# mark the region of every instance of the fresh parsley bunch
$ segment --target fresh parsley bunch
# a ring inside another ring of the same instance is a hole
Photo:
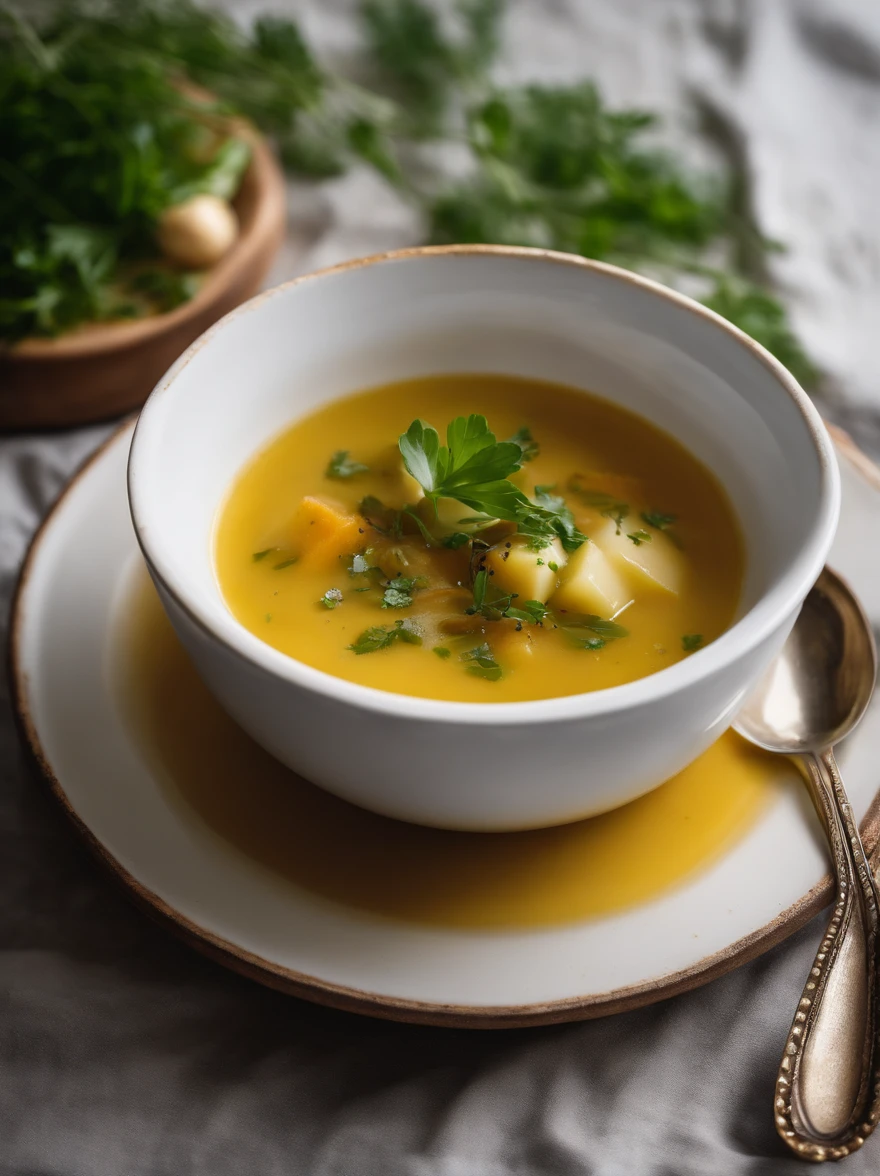
[[[520,469],[528,451],[521,439],[498,442],[483,415],[473,414],[468,417],[458,417],[448,425],[446,443],[442,446],[437,429],[418,418],[399,439],[399,447],[406,469],[419,482],[427,499],[435,504],[439,498],[456,499],[480,514],[515,523],[519,532],[548,541],[558,537],[567,551],[576,550],[587,538],[575,528],[572,515],[561,498],[555,498],[539,487],[536,501],[531,501],[520,488],[507,479]],[[530,437],[526,445],[534,445]]]

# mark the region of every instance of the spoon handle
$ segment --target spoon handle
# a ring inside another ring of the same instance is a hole
[[[836,887],[833,913],[807,981],[784,1050],[777,1081],[775,1105],[777,1129],[787,1144],[802,1158],[817,1161],[841,1158],[858,1149],[876,1127],[880,1113],[880,971],[878,957],[878,891],[832,751],[804,758],[813,799],[828,836],[833,861]]]

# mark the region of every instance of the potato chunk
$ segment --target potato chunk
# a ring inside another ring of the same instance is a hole
[[[567,557],[558,538],[536,552],[533,547],[533,542],[528,536],[515,535],[497,544],[486,553],[485,566],[491,577],[492,587],[503,593],[516,593],[523,600],[535,600],[545,603],[557,587],[559,572],[566,564]]]
[[[630,526],[625,519],[618,535],[615,521],[609,520],[607,524],[593,535],[596,544],[614,565],[626,578],[635,591],[646,588],[677,594],[681,591],[685,569],[683,554],[663,531],[643,529],[634,521]],[[635,541],[629,536],[634,534],[639,541]]]
[[[292,543],[301,563],[315,568],[336,567],[340,556],[357,551],[364,547],[364,520],[358,515],[350,513],[344,506],[329,498],[308,496],[302,500],[294,518],[292,528]]]
[[[610,619],[634,598],[631,586],[594,542],[587,541],[571,555],[562,573],[560,586],[551,597],[551,605],[568,611],[587,613]]]

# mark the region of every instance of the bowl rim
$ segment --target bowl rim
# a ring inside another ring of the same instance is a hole
[[[717,313],[663,284],[607,263],[557,251],[517,246],[485,245],[414,246],[350,260],[293,278],[248,300],[212,325],[172,365],[147,398],[134,430],[127,467],[128,498],[135,536],[152,575],[176,605],[197,628],[247,664],[282,682],[323,695],[327,700],[386,715],[425,722],[507,726],[582,720],[634,709],[682,693],[740,660],[778,629],[803,600],[822,569],[837,526],[840,502],[840,477],[831,439],[812,401],[787,369],[760,344]],[[684,660],[631,682],[595,691],[528,701],[475,703],[425,698],[365,686],[315,668],[269,646],[248,630],[229,612],[213,617],[179,581],[173,568],[154,547],[155,528],[146,528],[140,445],[160,402],[192,358],[234,319],[257,310],[267,301],[301,285],[383,263],[451,256],[494,256],[580,268],[629,285],[663,299],[715,326],[753,354],[791,399],[807,427],[819,468],[819,508],[798,554],[774,587],[716,639]]]

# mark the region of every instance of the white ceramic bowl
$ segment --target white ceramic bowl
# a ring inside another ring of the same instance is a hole
[[[250,301],[215,325],[185,352],[153,392],[140,417],[130,454],[129,493],[136,533],[169,617],[207,684],[231,715],[275,756],[311,780],[356,804],[407,820],[444,827],[501,830],[563,823],[622,804],[656,786],[697,757],[730,723],[742,699],[780,647],[825,559],[838,521],[839,478],[831,443],[816,411],[785,369],[753,341],[699,304],[625,271],[562,254],[511,248],[452,247],[409,251],[353,262],[290,283]],[[212,563],[212,533],[217,506],[247,459],[292,421],[330,399],[383,382],[440,372],[513,372],[579,386],[627,407],[673,434],[716,473],[734,504],[746,537],[748,563],[743,597],[735,625],[708,647],[650,677],[608,690],[540,701],[480,705],[430,700],[377,691],[330,676],[272,649],[238,623],[222,601]]]

